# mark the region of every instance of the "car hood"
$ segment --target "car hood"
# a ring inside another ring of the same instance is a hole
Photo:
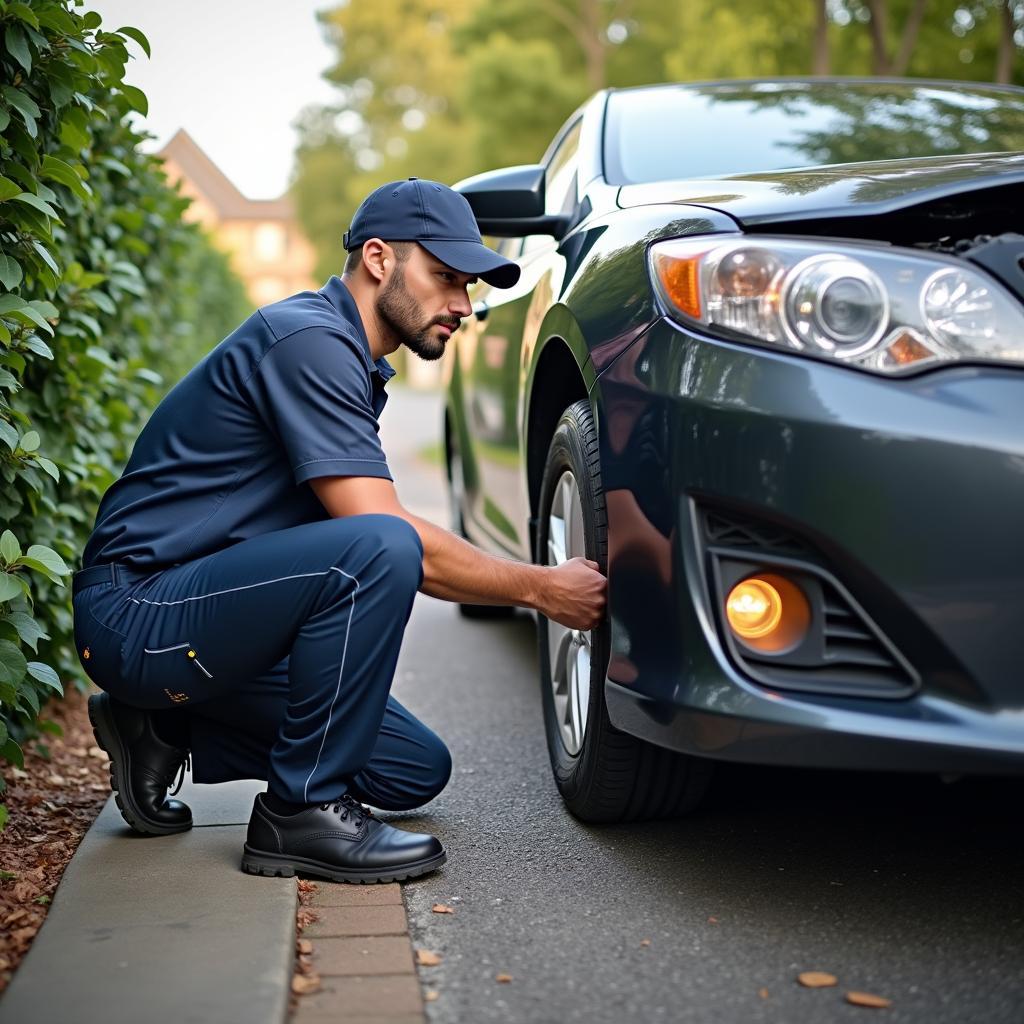
[[[815,167],[755,173],[709,179],[668,181],[622,186],[618,193],[618,205],[624,208],[667,203],[690,204],[724,211],[743,225],[766,224],[832,216],[855,216],[885,213],[934,199],[1024,181],[1024,154],[1005,154],[935,157]]]

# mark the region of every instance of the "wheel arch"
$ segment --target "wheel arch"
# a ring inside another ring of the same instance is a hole
[[[525,425],[526,478],[530,512],[529,536],[531,553],[536,551],[536,525],[542,480],[549,446],[559,419],[566,408],[574,402],[582,399],[589,400],[589,390],[584,366],[568,342],[560,335],[556,334],[549,337],[534,361]]]

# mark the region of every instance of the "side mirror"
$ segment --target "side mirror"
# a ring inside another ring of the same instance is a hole
[[[452,187],[465,196],[473,211],[482,234],[497,237],[517,237],[540,234],[561,238],[569,227],[569,218],[563,215],[549,215],[545,213],[545,169],[543,165],[521,165],[483,173],[464,179]]]

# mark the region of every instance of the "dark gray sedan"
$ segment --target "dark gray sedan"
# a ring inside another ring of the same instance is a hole
[[[1024,90],[953,83],[785,80],[662,86],[600,93],[569,119],[540,164],[494,171],[460,183],[481,224],[523,268],[520,284],[507,292],[477,286],[474,317],[452,338],[444,425],[454,527],[487,550],[551,565],[578,554],[597,560],[610,579],[607,623],[586,634],[540,619],[540,678],[551,767],[569,809],[584,820],[615,821],[682,813],[700,801],[715,761],[955,773],[1024,771]]]

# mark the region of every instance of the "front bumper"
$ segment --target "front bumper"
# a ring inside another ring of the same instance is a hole
[[[955,367],[895,381],[795,356],[712,340],[660,320],[600,376],[597,386],[603,481],[608,504],[611,653],[606,690],[609,714],[617,727],[663,746],[725,760],[809,766],[966,772],[1024,772],[1024,462],[1024,371],[989,367]],[[700,518],[705,507],[733,510],[782,528],[811,547],[913,670],[914,684],[897,699],[798,691],[754,681],[724,639]]]

